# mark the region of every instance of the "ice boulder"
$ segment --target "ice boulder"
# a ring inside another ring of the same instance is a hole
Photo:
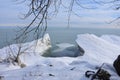
[[[42,38],[37,41],[34,42],[37,42],[37,45],[32,46],[35,48],[32,50],[35,50],[35,53],[39,53],[40,55],[44,55],[44,53],[46,53],[51,47],[51,43],[49,34],[45,34],[43,38]]]

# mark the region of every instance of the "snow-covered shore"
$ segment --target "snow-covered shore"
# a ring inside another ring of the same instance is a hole
[[[97,71],[96,67],[98,67],[102,65],[102,63],[104,63],[106,64],[102,67],[106,70],[112,75],[111,78],[111,80],[120,80],[120,79],[119,75],[118,77],[115,70],[113,66],[112,67],[113,62],[117,57],[120,53],[120,45],[119,47],[120,41],[120,36],[112,35],[104,35],[100,37],[97,36],[93,34],[82,34],[78,35],[76,40],[77,44],[85,50],[85,52],[83,56],[75,57],[58,57],[54,58],[50,57],[44,57],[36,55],[25,55],[21,56],[21,60],[28,65],[24,68],[19,68],[15,69],[13,65],[3,65],[3,63],[0,63],[0,76],[2,80],[91,80],[85,77],[85,73],[88,69],[89,70]],[[1,59],[3,55],[3,57],[4,57],[2,52],[6,53],[4,49],[5,48],[1,49],[0,50]],[[47,49],[42,45],[37,51],[38,53],[38,50],[43,50],[43,51]],[[5,68],[3,67],[5,67],[9,68],[5,70],[1,70]],[[65,47],[64,45],[63,48]],[[13,66],[12,68],[10,67]],[[47,41],[46,39],[45,41]],[[31,53],[33,53],[32,51]],[[43,49],[44,47],[44,50]],[[26,56],[28,57],[25,57]],[[8,70],[10,71],[7,71]]]
[[[41,55],[45,55],[46,53],[51,47],[50,39],[49,34],[45,34],[43,38],[36,40],[35,40],[31,42],[16,44],[10,45],[1,49],[0,50],[0,72],[2,69],[2,71],[14,69],[19,68],[19,66],[15,66],[11,64],[13,59],[15,59],[18,53],[20,47],[22,47],[20,51],[22,53],[20,53],[21,55],[19,56],[21,63],[27,65],[25,66],[29,65],[34,64],[34,63],[36,60],[36,59],[41,57]],[[10,63],[8,64],[3,64],[5,63]]]

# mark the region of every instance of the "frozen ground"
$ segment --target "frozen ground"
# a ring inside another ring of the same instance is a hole
[[[83,56],[75,57],[58,57],[54,58],[48,57],[43,57],[40,55],[45,53],[44,52],[50,48],[50,44],[48,47],[48,44],[50,41],[49,37],[46,37],[44,42],[46,43],[42,44],[40,40],[40,45],[36,48],[38,48],[36,52],[31,52],[27,54],[21,55],[21,58],[20,58],[23,63],[27,65],[25,66],[27,67],[21,68],[17,65],[10,64],[8,63],[4,63],[3,60],[4,59],[8,57],[9,57],[8,52],[4,52],[7,51],[4,49],[8,49],[6,50],[10,49],[6,47],[2,49],[0,49],[0,57],[1,61],[0,66],[0,79],[3,80],[91,80],[85,77],[85,73],[88,69],[89,70],[97,71],[96,67],[98,67],[102,65],[102,63],[104,63],[106,64],[102,67],[106,70],[112,75],[111,78],[111,80],[120,80],[120,79],[119,75],[118,77],[115,70],[113,66],[112,67],[113,62],[117,57],[120,53],[120,45],[119,47],[120,41],[120,37],[115,35],[104,35],[100,37],[98,37],[92,34],[80,34],[82,35],[78,35],[76,40],[77,44],[85,50],[85,52]],[[61,44],[57,46],[61,47],[62,45],[62,48],[57,50],[54,50],[54,52],[60,52],[60,50],[64,50],[65,46],[69,47],[74,45],[62,44]],[[26,43],[29,44],[34,43],[32,42],[30,43]],[[17,49],[14,47],[12,47],[16,49],[13,50],[16,50]],[[39,54],[36,53],[40,52],[39,53]],[[67,54],[69,53],[64,53]],[[48,34],[47,36],[49,36]],[[31,48],[30,50],[32,50]]]

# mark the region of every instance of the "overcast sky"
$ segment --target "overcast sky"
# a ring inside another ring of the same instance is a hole
[[[104,5],[99,5],[91,1],[92,2],[86,2],[84,1],[86,0],[82,0],[80,0],[85,2],[82,2],[81,2],[83,6],[83,7],[96,8],[94,9],[83,9],[80,7],[75,5],[73,8],[75,13],[75,14],[79,14],[79,17],[73,14],[71,15],[70,26],[73,27],[84,27],[93,28],[91,27],[100,28],[107,28],[116,27],[120,26],[116,23],[108,24],[109,22],[113,20],[119,16],[119,11],[116,11],[112,9],[109,8],[111,7],[102,6]],[[14,1],[16,0],[0,0],[0,26],[23,26],[29,24],[29,23],[31,19],[21,20],[20,17],[22,13],[26,13],[28,9],[28,8],[24,3],[20,4],[18,4],[15,2]],[[67,19],[68,19],[66,10],[61,8],[57,16],[53,18],[48,21],[48,26],[53,27],[66,27],[68,22],[67,23]],[[64,2],[67,3],[67,2],[68,1]],[[107,8],[104,8],[105,7]]]

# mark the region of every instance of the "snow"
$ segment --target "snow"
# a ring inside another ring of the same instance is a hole
[[[114,45],[120,46],[120,37],[116,35],[104,35],[100,37],[105,40],[110,42],[111,43],[116,44]]]
[[[22,47],[21,52],[23,52],[20,56],[21,63],[23,63],[27,65],[34,63],[34,59],[36,60],[42,56],[39,55],[44,55],[46,52],[47,51],[51,48],[50,39],[49,34],[45,34],[43,38],[36,40],[35,40],[31,42],[16,44],[10,45],[1,49],[0,50],[0,62],[1,62],[0,64],[5,67],[0,68],[0,70],[7,70],[12,69],[13,66],[13,68],[14,70],[14,67],[16,68],[20,68],[17,66],[14,66],[10,64],[4,64],[2,63],[11,58],[13,58],[18,54],[19,47]],[[11,65],[8,67],[6,66]]]
[[[111,64],[116,58],[119,54],[120,53],[120,49],[119,46],[115,45],[117,44],[112,44],[104,39],[103,39],[92,34],[85,34],[81,35],[78,35],[78,37],[76,41],[78,44],[79,45],[85,50],[85,56],[84,54],[86,60],[87,56],[88,57],[90,62],[91,58],[92,59],[92,63],[94,58],[94,62],[102,62],[100,63],[106,62]]]
[[[0,78],[3,80],[91,80],[85,77],[85,72],[88,70],[97,71],[96,67],[100,67],[104,62],[105,64],[102,68],[106,70],[112,75],[110,79],[111,80],[120,80],[120,77],[117,75],[115,70],[113,66],[112,65],[114,60],[116,59],[120,52],[120,46],[117,44],[120,44],[120,37],[115,35],[104,35],[100,37],[97,36],[93,34],[83,34],[77,35],[77,39],[76,40],[77,44],[85,50],[85,52],[83,56],[75,57],[45,57],[41,56],[42,52],[47,51],[45,50],[51,47],[50,43],[50,39],[48,33],[45,38],[44,36],[43,44],[42,44],[40,39],[40,43],[38,48],[37,46],[36,52],[32,52],[32,51],[27,54],[21,55],[21,59],[27,66],[23,68],[15,68],[19,66],[7,64],[7,67],[4,63],[0,63]],[[64,51],[65,48],[73,46],[71,47],[75,46],[74,45],[66,43],[61,43],[63,44],[58,44],[58,47],[62,47],[59,49],[53,50],[56,51]],[[8,48],[6,47],[2,49],[0,49],[0,58],[3,59],[7,57],[8,55],[6,51],[5,53],[5,49],[7,50]],[[35,42],[33,41],[34,42],[24,43],[27,44],[32,44]],[[12,45],[15,50],[16,50],[15,46],[16,44]],[[3,70],[1,70],[5,67],[9,69]],[[39,52],[41,52],[41,54],[39,53],[40,55],[36,54]],[[29,49],[32,50],[33,48]],[[69,53],[64,53],[67,54]]]

